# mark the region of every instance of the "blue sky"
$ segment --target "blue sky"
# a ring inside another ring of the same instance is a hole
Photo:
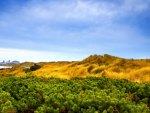
[[[150,58],[150,31],[150,0],[84,0],[20,0],[1,0],[0,3],[0,60],[8,60],[33,61],[47,61],[70,60],[81,60],[86,57],[92,54],[99,54],[101,55],[106,53],[109,54],[126,58]]]

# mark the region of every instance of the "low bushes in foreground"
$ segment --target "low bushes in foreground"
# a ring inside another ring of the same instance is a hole
[[[127,80],[121,79],[123,80],[112,79],[104,77],[98,78],[93,77],[87,78],[74,78],[70,80],[54,78],[45,78],[30,76],[19,78],[14,76],[10,77],[0,78],[0,113],[150,113],[150,83],[134,83]]]

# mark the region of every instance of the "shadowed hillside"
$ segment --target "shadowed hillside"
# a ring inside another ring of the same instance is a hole
[[[102,55],[92,55],[85,59],[81,61],[71,62],[43,62],[35,64],[35,63],[28,62],[16,65],[11,69],[8,69],[0,70],[1,77],[12,75],[21,76],[27,75],[31,74],[37,76],[48,77],[65,78],[69,79],[73,77],[84,77],[93,76],[97,77],[106,76],[112,78],[117,78],[119,79],[124,78],[132,81],[139,82],[150,82],[150,59],[126,59],[113,56],[106,54]]]

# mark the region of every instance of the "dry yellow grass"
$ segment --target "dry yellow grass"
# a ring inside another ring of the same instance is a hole
[[[122,78],[137,82],[150,82],[150,60],[146,59],[141,60],[127,59],[120,58],[112,56],[105,54],[104,56],[94,55],[87,58],[82,61],[78,62],[51,62],[47,63],[41,62],[43,63],[38,63],[38,65],[41,65],[41,68],[35,71],[30,71],[32,72],[25,73],[24,68],[24,66],[31,66],[34,64],[32,63],[24,63],[14,67],[15,68],[9,69],[0,70],[0,74],[7,75],[13,74],[17,76],[24,76],[27,74],[31,74],[37,76],[48,77],[52,77],[69,79],[73,77],[83,77],[94,76],[96,77],[107,76],[111,78],[115,78],[122,79]]]

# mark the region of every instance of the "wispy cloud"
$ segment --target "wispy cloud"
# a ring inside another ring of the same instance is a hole
[[[89,1],[81,0],[70,1],[66,0],[68,1],[58,1],[54,2],[49,1],[40,3],[32,3],[23,8],[22,7],[21,14],[23,11],[24,16],[22,17],[26,16],[26,20],[28,17],[29,21],[31,19],[43,20],[47,21],[53,20],[54,21],[63,21],[60,19],[66,20],[68,20],[67,21],[71,19],[80,21],[85,20],[83,21],[91,20],[99,18],[100,19],[102,18],[106,20],[114,18],[118,18],[119,16],[123,16],[129,14],[141,13],[144,11],[145,11],[149,10],[150,2],[149,0],[145,0],[144,2],[141,0],[124,0],[118,4],[116,3],[118,2],[113,2],[102,0],[99,1],[95,0],[87,0]]]
[[[37,62],[41,61],[39,62],[45,61],[49,62],[50,61],[76,61],[81,60],[86,57],[86,56],[82,54],[81,53],[79,57],[78,55],[72,53],[70,54],[65,53],[61,52],[48,52],[40,51],[28,50],[20,49],[4,48],[0,48],[0,59],[3,60],[18,60],[22,62],[29,61],[33,62]]]
[[[121,0],[123,1],[117,0],[76,0],[72,1],[66,0],[58,0],[54,1],[44,0],[31,0],[24,5],[18,6],[15,8],[13,7],[14,10],[10,12],[6,10],[1,13],[0,18],[0,48],[10,48],[25,49],[35,51],[45,51],[58,52],[66,54],[70,54],[74,53],[80,55],[81,53],[86,54],[90,54],[99,53],[97,54],[105,53],[109,53],[117,55],[122,55],[117,51],[129,51],[123,54],[132,53],[133,51],[140,52],[139,45],[141,45],[144,49],[150,42],[148,36],[145,36],[142,30],[144,30],[137,24],[132,23],[142,18],[143,20],[143,15],[148,15],[148,11],[150,11],[150,0]],[[125,58],[128,55],[124,55]]]

